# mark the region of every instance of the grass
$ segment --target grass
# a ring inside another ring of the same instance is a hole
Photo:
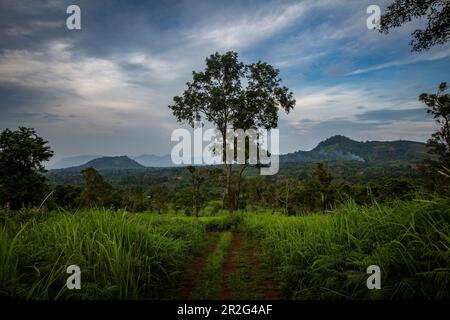
[[[51,215],[45,219],[34,219],[27,223],[4,223],[0,230],[0,296],[25,299],[104,299],[171,298],[173,293],[178,288],[182,273],[194,254],[203,248],[206,235],[211,226],[208,218],[196,219],[184,217],[147,214],[131,214],[100,209],[69,213],[60,213]],[[82,290],[66,290],[67,267],[73,263],[81,268]],[[221,217],[216,217],[212,223],[216,223]]]
[[[272,287],[274,284],[271,279],[272,275],[270,268],[261,260],[257,251],[258,244],[250,239],[243,237],[242,240],[242,245],[238,249],[235,256],[235,272],[233,272],[228,280],[228,284],[231,290],[230,298],[235,300],[246,299],[267,299],[276,295],[276,288]]]
[[[97,209],[68,212],[51,212],[47,214],[24,211],[17,213],[0,212],[0,298],[31,299],[153,299],[179,298],[183,277],[197,259],[208,248],[210,232],[222,232],[216,247],[200,270],[198,282],[191,294],[191,298],[206,299],[220,299],[224,263],[228,257],[233,232],[239,232],[258,253],[258,261],[270,266],[260,270],[274,270],[272,275],[280,285],[282,298],[291,299],[450,299],[450,204],[448,200],[437,199],[433,201],[400,201],[380,206],[363,207],[350,202],[331,213],[302,216],[289,216],[265,213],[245,213],[195,218],[168,214],[132,213]],[[235,266],[227,281],[232,290],[232,298],[257,297],[252,294],[264,280],[263,274],[250,265],[245,245],[237,251]],[[69,265],[78,265],[81,269],[81,290],[67,290],[66,283],[68,276],[66,270]],[[368,276],[366,270],[369,265],[378,265],[381,269],[381,290],[367,290],[366,283]]]
[[[239,229],[249,236],[260,240],[265,257],[278,269],[277,277],[281,283],[284,297],[298,299],[450,299],[450,203],[444,199],[430,202],[396,202],[389,205],[368,207],[358,206],[351,202],[331,214],[319,214],[301,217],[290,217],[275,215],[247,214]],[[366,281],[369,276],[366,272],[367,267],[374,264],[381,267],[381,290],[367,290]]]
[[[232,233],[228,231],[222,233],[215,249],[213,252],[208,258],[200,273],[197,286],[193,290],[190,299],[220,299],[222,273],[222,269],[227,257],[228,251],[232,241]]]

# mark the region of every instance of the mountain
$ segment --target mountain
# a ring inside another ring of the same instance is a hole
[[[293,153],[285,154],[280,156],[280,162],[290,163],[297,162],[315,162],[325,160],[346,160],[369,161],[414,161],[423,159],[427,154],[427,148],[425,144],[420,142],[406,141],[402,140],[396,141],[372,141],[360,142],[341,135],[337,135],[320,142],[312,151],[298,151]],[[60,169],[64,168],[69,171],[80,171],[85,168],[92,166],[98,170],[109,170],[140,169],[146,167],[175,167],[169,155],[158,156],[154,155],[145,154],[131,158],[126,156],[110,157],[85,155],[76,157],[65,158],[55,163],[50,169]]]
[[[60,160],[49,166],[48,169],[52,170],[55,169],[59,169],[71,167],[79,166],[85,163],[94,159],[102,157],[101,155],[81,155],[79,156],[67,157]]]
[[[171,167],[175,166],[172,161],[170,155],[165,155],[161,156],[145,154],[143,155],[138,156],[131,158],[133,159],[140,164],[147,167]]]
[[[423,159],[427,154],[427,148],[425,143],[401,140],[395,141],[373,141],[359,142],[341,135],[336,135],[325,140],[319,143],[315,148],[310,151],[299,151],[280,156],[280,162],[298,162],[328,160],[347,160],[370,161],[393,161],[398,160],[411,161]]]
[[[94,159],[82,165],[63,169],[63,170],[68,171],[80,171],[86,168],[91,167],[95,168],[97,170],[120,170],[139,169],[146,168],[134,160],[126,156],[113,156],[111,157],[102,157]]]

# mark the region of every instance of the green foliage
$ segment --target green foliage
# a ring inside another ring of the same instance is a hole
[[[231,164],[226,164],[227,153],[226,136],[229,129],[239,129],[243,130],[261,128],[270,129],[278,126],[278,109],[283,109],[287,114],[294,106],[296,102],[288,88],[281,86],[281,80],[279,76],[279,70],[264,62],[259,61],[253,64],[245,65],[239,61],[237,52],[230,52],[223,54],[215,53],[206,59],[206,69],[202,72],[193,72],[193,81],[187,83],[187,87],[182,96],[173,97],[174,104],[169,107],[179,122],[187,122],[194,128],[194,122],[204,119],[213,124],[220,133],[222,140],[222,144],[215,153],[222,157],[226,171],[226,177],[223,200],[230,212],[237,209],[240,189],[238,186],[240,182],[241,174],[238,175],[237,180],[232,185],[233,168]],[[243,165],[242,172],[247,167]]]
[[[8,206],[13,209],[18,209],[25,206],[38,206],[45,197],[48,190],[46,183],[46,178],[42,175],[45,171],[42,163],[49,160],[53,154],[46,141],[37,135],[33,128],[20,127],[18,131],[13,131],[6,129],[0,133],[0,206]]]
[[[111,185],[105,181],[101,174],[98,171],[91,167],[85,169],[81,172],[85,180],[85,187],[80,196],[80,198],[83,204],[88,207],[93,206],[111,206],[114,199],[113,189]]]
[[[316,186],[317,184],[317,189],[320,191],[321,195],[322,210],[325,211],[327,208],[329,204],[329,195],[331,191],[331,187],[332,177],[328,170],[321,161],[315,165],[313,176],[314,175]]]
[[[147,193],[139,188],[133,188],[121,193],[121,207],[126,209],[127,211],[136,212],[140,212],[147,211],[151,209],[151,202]]]
[[[188,166],[187,169],[191,175],[192,186],[191,191],[192,195],[191,196],[191,203],[193,215],[198,217],[199,211],[204,205],[206,200],[202,193],[200,189],[202,185],[208,177],[210,173],[210,170],[206,168],[197,168],[193,166]]]
[[[414,19],[422,19],[427,21],[425,30],[417,29],[411,34],[413,38],[410,43],[413,47],[413,51],[418,51],[427,50],[437,44],[443,44],[450,39],[450,3],[446,0],[409,1],[399,0],[395,0],[387,8],[381,18],[380,25],[380,31],[386,33],[392,28],[399,27],[405,23],[409,22]]]
[[[427,142],[430,154],[436,157],[433,159],[426,159],[420,167],[422,171],[429,179],[429,187],[434,191],[444,194],[450,194],[450,94],[444,92],[448,91],[447,83],[440,83],[438,94],[430,94],[424,93],[420,95],[419,100],[423,102],[427,107],[427,112],[432,115],[436,122],[438,129]]]
[[[329,215],[313,215],[305,217],[291,217],[262,214],[246,214],[240,228],[248,235],[260,239],[266,257],[278,271],[278,278],[281,282],[285,297],[299,299],[408,299],[412,298],[427,299],[450,299],[450,268],[450,257],[448,253],[450,245],[450,206],[447,200],[398,202],[388,205],[369,207],[358,206],[351,202]],[[379,265],[382,273],[381,290],[368,290],[366,286],[366,268],[371,264]]]
[[[189,298],[196,299],[220,299],[220,294],[222,275],[222,268],[227,258],[227,253],[232,241],[232,233],[227,231],[222,234],[213,253],[209,257],[201,271],[199,278],[199,286],[195,287]]]
[[[161,214],[163,210],[166,210],[168,205],[169,194],[168,188],[164,185],[154,185],[150,190],[151,208],[155,210],[160,214]]]
[[[334,161],[358,161],[364,163],[378,161],[398,161],[411,162],[419,160],[423,160],[426,155],[426,145],[420,142],[408,141],[356,141],[341,135],[335,135],[319,143],[315,148],[310,151],[299,151],[292,153],[281,155],[280,160],[282,163],[303,162]]]
[[[25,224],[15,223],[11,220],[4,221],[0,226],[0,296],[25,299],[138,299],[174,298],[181,281],[181,273],[203,247],[209,220],[205,218],[195,219],[166,215],[130,214],[122,211],[116,212],[108,210],[89,210],[70,213],[60,212],[38,220],[34,219]],[[82,290],[71,291],[66,288],[66,268],[73,264],[80,266],[82,273]]]
[[[69,209],[78,207],[81,203],[81,198],[82,188],[78,186],[68,185],[58,185],[53,188],[52,200],[54,204],[60,207]]]

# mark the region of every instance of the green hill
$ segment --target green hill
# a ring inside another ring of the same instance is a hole
[[[80,166],[72,167],[61,170],[70,171],[80,171],[86,168],[91,167],[101,171],[104,170],[119,170],[140,169],[145,168],[144,166],[126,156],[114,156],[110,157],[103,157],[92,160]]]
[[[427,154],[427,149],[426,144],[419,142],[399,140],[400,141],[373,141],[359,142],[341,135],[336,135],[325,140],[319,143],[315,148],[310,151],[299,151],[281,156],[281,162],[298,162],[328,160],[347,160],[370,161],[394,161],[398,160],[409,161],[422,160]]]

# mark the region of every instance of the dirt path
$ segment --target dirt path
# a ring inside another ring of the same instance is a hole
[[[181,289],[181,299],[191,299],[195,290],[195,299],[219,299],[223,300],[256,299],[264,299],[273,300],[281,298],[279,287],[273,277],[274,272],[270,268],[267,263],[263,262],[263,257],[258,248],[257,242],[253,241],[238,233],[232,235],[231,243],[226,253],[226,257],[221,270],[216,273],[219,277],[215,280],[208,278],[212,282],[207,284],[203,283],[204,279],[200,276],[210,256],[215,252],[221,233],[213,233],[208,237],[209,245],[200,258],[196,260],[194,264],[188,272],[189,275]],[[212,296],[207,291],[199,294],[198,289],[205,286],[208,288],[217,288],[217,293]]]
[[[209,240],[211,242],[205,251],[205,253],[195,262],[190,271],[190,275],[185,282],[181,290],[181,299],[185,299],[185,300],[189,299],[192,291],[198,282],[200,272],[207,260],[210,255],[215,249],[217,245],[218,234],[212,233]]]
[[[250,241],[239,234],[234,234],[232,244],[229,251],[228,258],[223,269],[221,299],[280,299],[280,291],[276,282],[272,277],[273,271],[265,264],[261,260],[262,256],[255,245]]]
[[[241,248],[242,240],[240,234],[234,233],[233,238],[232,244],[229,251],[227,260],[223,268],[222,282],[222,286],[221,299],[226,300],[230,299],[231,291],[232,289],[230,285],[230,281],[231,275],[235,272],[236,266],[236,256],[238,252]]]
[[[256,289],[256,293],[261,293],[262,299],[273,300],[280,299],[281,296],[280,289],[273,277],[271,275],[273,274],[273,270],[270,270],[267,266],[265,267],[261,265],[261,261],[258,258],[260,255],[255,247],[252,246],[245,249],[246,254],[248,258],[250,268],[255,270],[259,270],[263,269],[264,276],[259,281]]]

